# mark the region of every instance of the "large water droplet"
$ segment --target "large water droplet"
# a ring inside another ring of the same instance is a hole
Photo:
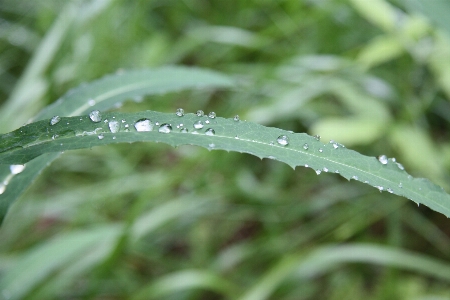
[[[321,138],[320,135],[314,135],[313,137],[318,141],[320,141]]]
[[[214,119],[216,117],[216,113],[214,112],[210,112],[208,115],[209,118]]]
[[[309,148],[309,146],[306,142],[303,146],[304,151],[305,150],[308,150]]]
[[[120,123],[117,121],[110,121],[108,125],[111,132],[113,133],[117,133],[120,129]]]
[[[153,123],[148,119],[139,119],[134,125],[135,129],[139,132],[153,131]]]
[[[172,126],[169,124],[165,123],[163,124],[162,124],[158,130],[158,132],[163,133],[170,133],[172,130]]]
[[[385,165],[388,163],[388,159],[386,155],[381,155],[376,158],[379,160],[380,164],[381,162],[384,166]]]
[[[10,169],[11,173],[15,175],[15,174],[19,174],[20,173],[25,169],[25,165],[10,165]]]
[[[200,117],[204,116],[204,112],[202,110],[198,110],[196,113],[197,116]]]
[[[240,120],[239,115],[235,115],[233,119],[233,120],[237,122],[238,121]]]
[[[176,115],[179,117],[185,116],[184,115],[184,109],[180,108],[179,107],[176,111]]]
[[[209,128],[205,131],[205,135],[214,136],[215,134],[215,130],[211,128]]]
[[[200,121],[196,121],[193,125],[194,128],[196,129],[200,129],[204,127],[204,126],[203,122],[199,120]]]
[[[52,126],[60,122],[61,118],[60,116],[56,116],[52,117],[50,121],[50,125]]]
[[[96,110],[93,110],[95,111],[90,112],[89,116],[92,121],[96,123],[100,122],[102,119],[100,111]]]
[[[289,143],[289,138],[285,135],[280,135],[277,139],[277,143],[283,146],[287,146]]]

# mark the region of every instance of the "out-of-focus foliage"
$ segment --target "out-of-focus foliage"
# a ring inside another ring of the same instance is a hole
[[[8,290],[0,287],[1,299],[87,299],[328,299],[444,299],[449,297],[449,221],[426,208],[415,207],[410,201],[326,174],[317,175],[309,169],[292,169],[283,164],[236,153],[213,152],[191,147],[172,148],[161,144],[132,144],[65,153],[46,170],[30,190],[13,206],[0,231],[0,277],[11,284]],[[201,108],[227,118],[238,114],[243,119],[298,132],[307,132],[345,144],[367,155],[385,154],[398,159],[412,175],[427,177],[449,191],[450,149],[450,35],[444,17],[450,13],[445,1],[394,0],[178,1],[136,1],[114,0],[41,1],[3,0],[0,4],[0,132],[15,129],[74,86],[117,70],[171,64],[193,65],[225,72],[239,81],[239,87],[229,91],[192,91],[133,100],[124,104],[121,111],[154,110],[173,113],[178,106],[191,113]]]

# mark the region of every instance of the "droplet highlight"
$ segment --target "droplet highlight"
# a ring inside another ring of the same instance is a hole
[[[89,116],[91,120],[92,121],[96,123],[100,122],[102,119],[102,117],[100,111],[96,110],[95,110],[91,112],[90,112]]]
[[[162,124],[158,130],[158,132],[163,133],[170,133],[172,130],[172,126],[169,124],[165,123],[163,124]]]
[[[15,174],[14,175],[21,173],[25,168],[25,165],[20,165],[21,164],[17,165],[10,165],[10,170],[11,174]]]
[[[153,123],[148,119],[139,119],[134,125],[135,129],[139,132],[145,132],[152,131],[153,129]]]
[[[287,146],[289,143],[289,138],[285,135],[281,135],[276,139],[277,143],[283,146]]]
[[[60,122],[61,121],[61,117],[59,116],[55,116],[53,117],[52,117],[50,121],[50,125],[52,126]]]
[[[205,131],[205,135],[212,136],[216,135],[215,134],[215,130],[211,128],[209,128]]]

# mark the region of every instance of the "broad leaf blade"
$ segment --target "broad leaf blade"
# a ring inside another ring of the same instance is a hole
[[[50,118],[56,115],[63,116],[71,116],[86,113],[93,109],[107,110],[117,104],[131,98],[159,94],[193,88],[230,87],[233,83],[228,77],[211,71],[196,68],[178,67],[173,66],[152,69],[125,71],[114,75],[110,75],[86,85],[81,86],[72,90],[53,104],[47,107],[36,116],[35,120]],[[0,224],[1,224],[9,206],[24,192],[43,169],[59,156],[59,153],[51,153],[27,163],[26,169],[20,174],[11,177],[10,166],[0,165]],[[9,184],[5,190],[3,182]]]
[[[164,113],[148,111],[133,113],[105,113],[101,122],[93,122],[88,115],[79,117],[63,118],[58,124],[51,126],[48,119],[24,126],[13,132],[0,136],[0,162],[10,164],[22,164],[44,153],[92,147],[113,143],[147,141],[160,142],[175,146],[190,144],[200,146],[212,150],[216,149],[249,153],[258,157],[274,159],[286,163],[292,167],[305,166],[314,169],[317,174],[324,172],[337,173],[349,180],[353,179],[374,186],[379,190],[400,195],[427,206],[450,217],[450,196],[441,188],[424,179],[415,179],[406,173],[401,165],[392,159],[379,160],[373,157],[364,156],[337,143],[323,143],[318,139],[303,133],[294,133],[249,122],[226,119],[218,117],[212,118],[190,114],[180,117],[173,113]],[[136,131],[135,123],[147,118],[151,131]],[[121,125],[117,132],[111,132],[110,125],[115,122]],[[14,140],[23,140],[23,144],[18,145]],[[167,129],[170,124],[171,130]]]

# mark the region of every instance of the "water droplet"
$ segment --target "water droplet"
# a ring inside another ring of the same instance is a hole
[[[95,111],[90,112],[89,116],[92,121],[96,123],[100,122],[102,119],[100,111],[96,110],[93,110]]]
[[[200,134],[196,131],[193,131],[192,134]]]
[[[170,133],[172,130],[172,126],[169,124],[165,123],[163,124],[162,124],[158,130],[158,132],[163,133]]]
[[[214,119],[216,117],[216,113],[214,112],[210,112],[208,115],[209,118]]]
[[[384,189],[382,186],[375,186],[381,193]]]
[[[6,189],[6,185],[4,183],[0,183],[0,195],[3,194]]]
[[[209,120],[205,120],[205,124],[210,124],[210,121]]]
[[[180,108],[179,107],[176,111],[176,115],[179,117],[185,116],[184,115],[184,109]]]
[[[320,175],[321,174],[321,170],[318,169],[314,171],[317,173],[315,174]]]
[[[398,187],[400,188],[404,187],[402,185],[402,183],[399,183]]]
[[[239,138],[236,134],[235,139],[238,139],[239,141]]]
[[[391,193],[391,194],[395,192],[390,188],[387,188],[387,192]]]
[[[339,145],[336,143],[331,144],[333,145],[334,149],[338,149]]]
[[[403,171],[404,170],[404,166],[400,163],[396,163],[399,169]]]
[[[60,136],[56,134],[55,133],[52,137],[52,140],[54,140],[58,138]]]
[[[329,171],[328,168],[324,167],[323,170],[324,172],[328,172]]]
[[[122,119],[121,122],[123,123],[127,123],[125,122],[127,121]]]
[[[59,121],[60,123],[61,117],[59,116],[56,116],[52,117],[50,121],[50,125],[52,126],[58,123]]]
[[[94,106],[96,103],[97,102],[93,99],[89,99],[88,101],[88,105],[90,106]]]
[[[15,175],[20,173],[25,169],[25,165],[20,165],[21,164],[17,165],[10,165],[10,172]]]
[[[204,127],[204,126],[203,122],[199,120],[200,121],[196,121],[193,125],[194,128],[196,129],[200,129]]]
[[[209,149],[211,149],[215,148],[215,144],[214,143],[210,143],[208,146]]]
[[[309,146],[306,142],[303,146],[304,151],[305,150],[308,150],[309,148]]]
[[[198,110],[196,113],[197,116],[200,117],[204,116],[204,112],[202,110]]]
[[[276,160],[276,157],[274,156],[269,155],[267,158],[269,159]]]
[[[110,121],[108,125],[111,132],[113,133],[117,133],[120,129],[120,123],[117,121]]]
[[[321,154],[323,151],[323,149],[321,148],[318,150]]]
[[[116,136],[112,136],[114,137],[111,139],[115,140],[116,138]]]
[[[283,146],[287,146],[289,143],[289,138],[285,135],[281,135],[276,139],[277,143]]]
[[[364,183],[369,184],[369,181],[367,180],[365,180]]]
[[[307,168],[310,166],[307,164],[303,165]]]
[[[338,174],[340,173],[339,170],[335,170],[335,173]]]
[[[99,134],[101,135],[98,135],[98,139],[100,140],[104,139],[104,135],[103,134]]]
[[[139,132],[153,131],[153,123],[148,119],[139,119],[134,125],[135,129]]]
[[[205,131],[205,135],[214,136],[215,134],[215,130],[211,128],[209,128]]]
[[[318,141],[320,141],[321,138],[320,135],[314,135],[313,137]]]
[[[384,166],[385,165],[388,163],[388,159],[386,155],[381,155],[376,158],[379,160],[380,164],[381,162]]]
[[[187,128],[183,128],[179,131],[182,133],[188,133],[188,129]]]
[[[351,179],[358,180],[359,179],[358,176],[354,175],[354,177],[353,175]]]
[[[239,115],[235,115],[233,119],[233,120],[237,122],[238,121],[240,120]]]

